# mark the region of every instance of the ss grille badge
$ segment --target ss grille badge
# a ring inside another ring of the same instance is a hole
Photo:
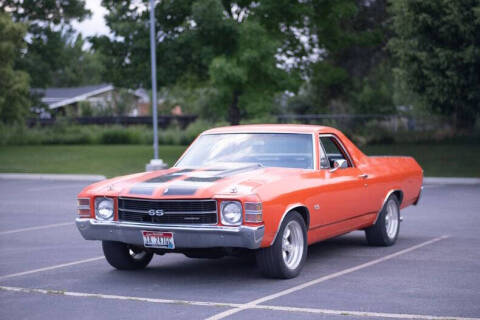
[[[150,216],[162,216],[164,215],[164,211],[160,209],[151,209],[147,211]]]

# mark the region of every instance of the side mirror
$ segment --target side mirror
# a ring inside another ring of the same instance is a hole
[[[347,160],[343,159],[336,159],[338,160],[334,160],[333,167],[333,168],[328,171],[331,173],[332,173],[339,169],[347,168],[348,167],[348,163]]]

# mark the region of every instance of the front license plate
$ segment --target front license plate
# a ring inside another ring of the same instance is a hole
[[[174,249],[175,247],[173,233],[171,232],[166,232],[146,231],[142,231],[144,246],[150,248],[151,248]]]

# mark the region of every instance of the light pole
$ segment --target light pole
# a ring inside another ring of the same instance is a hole
[[[152,89],[152,103],[153,137],[154,158],[146,165],[146,171],[150,171],[162,169],[166,168],[168,166],[162,160],[158,158],[158,127],[157,104],[157,90],[156,67],[156,44],[155,21],[155,5],[154,0],[150,0],[150,38],[151,60],[151,67]]]

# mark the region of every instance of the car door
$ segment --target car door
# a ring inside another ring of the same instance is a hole
[[[368,188],[366,176],[356,167],[346,149],[341,142],[336,136],[329,134],[321,134],[319,138],[320,148],[320,168],[319,175],[321,185],[318,196],[318,203],[320,207],[321,225],[327,225],[357,217],[368,213]],[[348,167],[334,170],[333,166],[335,160],[346,160]]]

